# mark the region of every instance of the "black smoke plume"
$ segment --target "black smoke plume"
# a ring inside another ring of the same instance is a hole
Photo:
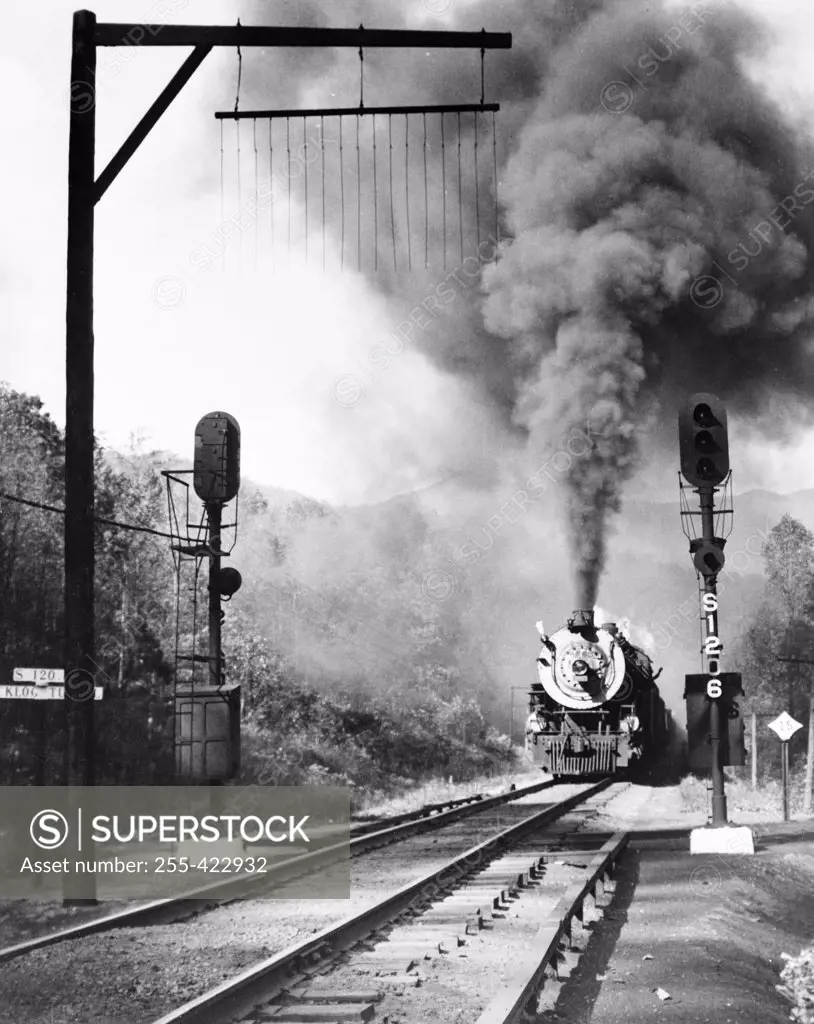
[[[671,415],[683,392],[717,390],[736,404],[750,403],[767,387],[790,387],[806,353],[806,305],[814,191],[807,180],[806,154],[778,113],[746,76],[741,61],[762,42],[757,26],[740,14],[709,2],[684,11],[652,11],[639,4],[619,5],[592,17],[554,53],[540,101],[509,160],[504,191],[507,224],[514,241],[503,263],[487,273],[486,327],[507,340],[511,354],[524,364],[516,392],[515,417],[529,431],[531,445],[559,442],[589,421],[596,441],[584,457],[572,460],[563,482],[578,585],[577,605],[593,607],[604,562],[608,518],[619,509],[622,486],[637,466],[643,444],[642,413],[654,394]],[[771,345],[774,365],[767,375],[767,351]]]

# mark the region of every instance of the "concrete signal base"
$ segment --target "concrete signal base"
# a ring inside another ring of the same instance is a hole
[[[712,853],[736,855],[753,855],[755,851],[753,834],[748,827],[723,826],[692,829],[690,836],[690,854],[708,854]]]

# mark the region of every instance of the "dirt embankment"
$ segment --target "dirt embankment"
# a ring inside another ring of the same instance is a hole
[[[592,940],[546,1020],[574,1024],[652,1024],[653,1019],[691,1024],[770,1024],[789,1021],[791,1005],[776,989],[784,963],[781,953],[796,954],[814,942],[814,821],[755,825],[756,852],[755,856],[717,855],[689,856],[686,829],[705,824],[705,815],[684,815],[678,789],[633,787],[606,807],[603,817],[591,823],[592,828],[626,828],[638,831],[618,872],[616,898],[603,921],[594,926]],[[749,824],[736,814],[736,824]]]

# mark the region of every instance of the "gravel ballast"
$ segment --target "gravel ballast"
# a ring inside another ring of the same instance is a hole
[[[293,900],[253,901],[229,904],[178,924],[100,934],[38,950],[0,966],[0,1023],[14,1024],[146,1024],[259,961],[372,904],[385,895],[422,876],[499,831],[584,787],[561,786],[363,856],[351,862],[351,900]]]

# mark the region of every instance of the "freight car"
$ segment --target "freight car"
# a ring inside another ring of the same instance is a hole
[[[627,639],[613,621],[595,627],[593,610],[576,610],[565,626],[547,636],[538,622],[543,647],[537,660],[538,682],[532,685],[526,732],[526,752],[533,764],[556,777],[618,774],[664,748],[672,728],[672,715],[665,707],[655,682],[661,671],[654,673],[651,659]]]

